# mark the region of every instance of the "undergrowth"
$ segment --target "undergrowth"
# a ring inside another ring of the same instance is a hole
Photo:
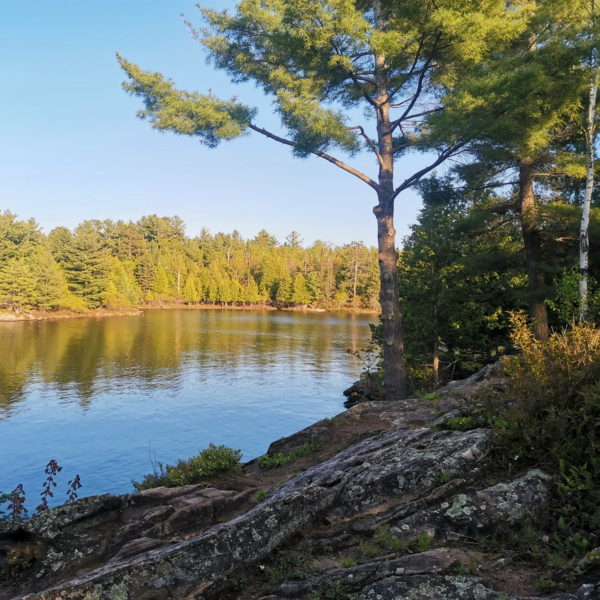
[[[132,481],[134,488],[138,491],[159,487],[176,487],[191,484],[200,483],[213,476],[224,473],[240,471],[241,450],[235,450],[224,445],[218,446],[211,443],[208,448],[201,451],[198,455],[187,460],[180,460],[174,465],[164,465],[160,462],[156,463],[153,473],[145,475],[141,482]]]
[[[511,314],[513,342],[521,354],[505,358],[504,370],[510,381],[498,406],[498,395],[489,403],[497,416],[492,423],[497,462],[508,468],[541,463],[554,466],[558,481],[549,514],[549,525],[544,537],[545,551],[555,564],[586,555],[600,544],[600,330],[592,323],[574,324],[560,331],[553,332],[546,343],[536,340],[524,314],[519,312]]]
[[[319,449],[320,445],[317,441],[317,443],[307,444],[289,453],[290,454],[276,453],[271,455],[267,454],[264,455],[259,458],[259,465],[262,470],[270,470],[282,466],[296,459],[309,454]]]

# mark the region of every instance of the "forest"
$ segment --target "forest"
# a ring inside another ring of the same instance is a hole
[[[306,248],[297,232],[290,233],[283,244],[263,229],[252,240],[244,240],[238,232],[212,234],[206,229],[193,238],[185,236],[185,223],[178,217],[143,216],[136,222],[87,220],[71,231],[65,227],[56,227],[46,236],[34,220],[24,221],[8,210],[0,214],[0,301],[4,308],[16,311],[31,310],[50,311],[61,309],[80,312],[101,307],[116,310],[144,306],[211,304],[225,306],[273,305],[279,308],[312,305],[327,308],[375,309],[379,292],[377,251],[357,241],[339,247],[319,241]]]

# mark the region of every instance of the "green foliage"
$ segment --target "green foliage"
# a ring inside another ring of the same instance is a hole
[[[563,556],[584,556],[592,547],[600,545],[597,533],[600,523],[600,441],[599,436],[600,427],[600,330],[591,323],[575,324],[565,329],[552,333],[548,342],[540,342],[535,339],[523,313],[512,313],[513,339],[521,354],[507,360],[505,370],[511,382],[503,397],[502,418],[494,423],[494,436],[500,461],[537,461],[552,459],[560,478],[556,490],[557,500],[553,505],[551,517],[553,525],[550,535],[554,548]]]
[[[419,534],[418,543],[420,552],[428,552],[431,547],[431,538],[427,532],[424,531]]]
[[[281,453],[277,453],[272,455],[266,454],[259,458],[259,465],[261,469],[268,470],[282,466],[296,459],[309,454],[318,450],[320,446],[319,442],[318,443],[307,444],[285,455]]]
[[[191,484],[200,483],[209,478],[223,473],[238,472],[240,469],[241,451],[223,446],[217,446],[211,443],[208,448],[204,449],[196,456],[185,461],[181,460],[175,465],[165,465],[158,463],[154,473],[145,475],[141,483],[133,481],[134,488],[138,491],[159,487],[176,487]]]
[[[91,222],[85,222],[76,228],[71,244],[66,250],[65,272],[69,288],[74,294],[84,299],[88,308],[97,308],[104,300],[110,279],[111,264],[99,231]]]
[[[356,561],[355,557],[350,556],[348,557],[342,557],[340,560],[340,567],[345,568],[351,568],[355,566],[356,565]]]
[[[263,490],[257,490],[256,494],[256,498],[259,503],[260,503],[264,502],[267,496],[266,492]]]
[[[394,537],[390,534],[388,525],[379,527],[376,531],[374,539],[377,544],[383,548],[386,548],[391,550],[398,551],[402,550],[406,548],[406,543],[403,539]]]

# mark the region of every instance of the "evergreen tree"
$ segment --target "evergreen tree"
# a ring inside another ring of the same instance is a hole
[[[297,304],[308,304],[311,300],[311,296],[308,289],[306,279],[301,273],[298,273],[294,276],[292,285],[293,289],[291,296],[291,302]]]
[[[260,301],[260,296],[258,286],[254,278],[250,276],[247,286],[244,290],[244,294],[243,298],[245,302],[249,302],[251,305],[256,303]]]
[[[60,306],[62,300],[67,296],[68,291],[64,273],[60,268],[55,260],[49,247],[44,246],[34,255],[33,272],[36,282],[36,289],[37,305],[44,311],[46,311]]]
[[[186,283],[183,290],[183,296],[188,303],[195,303],[199,301],[200,297],[198,290],[198,283],[194,274],[190,274],[187,278]]]
[[[200,7],[204,25],[194,32],[215,66],[226,71],[233,81],[254,81],[272,100],[287,132],[285,138],[256,124],[257,110],[233,99],[225,101],[212,94],[190,93],[176,89],[173,82],[154,72],[146,72],[118,55],[118,59],[129,79],[123,88],[142,99],[145,107],[137,113],[157,130],[192,136],[211,148],[252,131],[287,147],[298,157],[318,156],[355,177],[377,194],[378,204],[374,212],[377,219],[383,322],[386,397],[395,400],[407,397],[401,317],[398,307],[397,255],[393,219],[395,198],[447,159],[462,151],[468,140],[461,136],[438,146],[438,157],[428,166],[408,175],[397,187],[394,182],[395,165],[408,148],[419,147],[424,115],[440,110],[444,95],[451,93],[457,81],[522,34],[522,5],[502,0],[474,2],[403,0],[388,4],[377,0],[364,3],[300,0],[264,0],[260,3],[240,1],[235,10],[222,12]],[[340,151],[352,155],[365,148],[378,163],[379,173],[374,179],[343,162],[329,152]],[[370,120],[356,125],[359,104]]]
[[[137,280],[141,290],[145,294],[153,289],[155,273],[154,265],[150,253],[146,251],[142,254],[140,259],[137,264],[135,272]]]
[[[277,286],[277,290],[276,295],[274,300],[278,303],[282,304],[286,304],[291,301],[291,279],[288,275],[278,281]]]
[[[4,262],[0,272],[0,302],[6,306],[18,312],[24,309],[28,310],[34,306],[37,300],[36,293],[36,280],[29,263],[23,258],[12,258]]]
[[[71,245],[66,250],[66,260],[64,264],[64,268],[70,290],[76,295],[84,299],[88,308],[97,308],[103,301],[106,289],[110,280],[111,266],[101,238],[98,232],[90,222],[84,222],[76,228]]]

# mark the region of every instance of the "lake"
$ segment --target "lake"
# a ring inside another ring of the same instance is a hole
[[[376,315],[217,310],[149,310],[141,316],[109,318],[0,323],[0,491],[8,492],[23,483],[30,510],[38,504],[47,462],[54,458],[62,468],[52,504],[63,503],[68,480],[79,473],[83,486],[80,496],[109,492],[118,494],[133,491],[131,481],[152,470],[150,457],[166,464],[190,457],[212,442],[242,449],[244,461],[263,454],[271,441],[291,434],[324,417],[329,417],[343,411],[343,391],[358,377],[362,366],[360,360],[347,351],[364,349],[370,335],[369,323],[377,321]]]

